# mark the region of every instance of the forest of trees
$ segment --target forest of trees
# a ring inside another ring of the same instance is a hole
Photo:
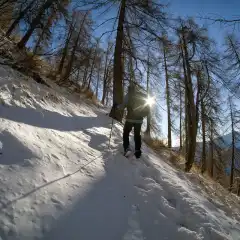
[[[240,125],[240,109],[239,105],[240,91],[240,44],[237,29],[230,35],[226,35],[222,47],[209,36],[208,29],[200,25],[198,21],[193,18],[170,17],[165,5],[161,4],[158,0],[39,0],[0,0],[0,26],[2,30],[1,42],[6,37],[16,43],[14,47],[20,51],[26,50],[28,61],[46,62],[48,67],[46,75],[61,86],[70,88],[74,87],[81,91],[88,91],[95,95],[103,105],[110,106],[114,103],[120,104],[128,85],[132,81],[136,82],[141,86],[151,95],[156,95],[156,105],[147,120],[146,135],[151,136],[161,136],[161,117],[166,114],[167,128],[167,146],[172,149],[174,135],[179,137],[179,150],[185,158],[185,170],[189,172],[197,156],[197,163],[202,173],[208,172],[211,176],[224,174],[225,168],[230,167],[229,187],[231,191],[239,176],[239,170],[237,166],[236,147]],[[231,150],[230,159],[223,159],[223,152],[227,149],[219,149],[215,141],[228,132],[232,132]],[[229,24],[240,24],[240,19],[227,20],[223,15],[223,19],[208,19],[216,24],[221,23],[225,28]],[[119,109],[117,113],[117,119],[121,121],[123,114]],[[197,153],[200,147],[200,155]]]

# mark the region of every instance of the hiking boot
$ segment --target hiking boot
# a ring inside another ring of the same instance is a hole
[[[136,150],[134,154],[137,159],[139,159],[140,158],[142,154],[141,150]]]
[[[127,157],[132,153],[130,152],[132,152],[130,148],[127,148],[124,152],[124,156]]]

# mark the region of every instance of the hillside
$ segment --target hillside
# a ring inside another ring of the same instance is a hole
[[[224,149],[231,147],[232,143],[232,133],[231,133],[224,135],[214,140],[215,144],[216,144],[220,147]],[[235,147],[239,149],[240,149],[240,133],[238,132],[236,132],[234,133],[235,137]]]
[[[228,173],[229,175],[232,159],[232,132],[228,134],[224,135],[214,139],[214,150],[216,150],[220,153],[225,165],[224,165],[226,169],[225,169]],[[240,169],[240,134],[239,132],[235,132],[235,165],[236,169]],[[202,142],[197,142],[196,153],[196,162],[200,162],[201,161],[202,151]],[[209,142],[207,142],[206,145],[206,149],[207,155],[209,152]],[[219,162],[221,160],[217,158],[216,158]]]
[[[239,199],[234,196],[224,199],[224,190],[218,195],[212,184],[206,185],[199,175],[181,173],[168,163],[167,157],[161,158],[144,145],[144,154],[140,161],[130,161],[124,158],[121,153],[121,126],[115,123],[110,150],[108,146],[111,121],[106,115],[106,109],[98,108],[82,96],[70,93],[52,84],[54,89],[37,83],[6,66],[0,66],[1,102],[0,110],[1,114],[0,137],[1,146],[0,165],[0,239],[5,240],[16,239],[20,240],[41,239],[45,240],[86,239],[90,240],[101,239],[109,240],[116,239],[126,240],[135,239],[139,240],[176,239],[188,240],[197,239],[232,239],[236,240],[240,239],[240,228]]]

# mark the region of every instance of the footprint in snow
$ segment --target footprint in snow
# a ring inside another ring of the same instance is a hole
[[[59,160],[59,157],[52,153],[51,156]]]
[[[179,238],[182,239],[188,239],[195,240],[193,239],[200,240],[202,239],[202,235],[201,237],[197,232],[191,230],[186,227],[180,227],[178,228]]]
[[[147,192],[151,191],[151,189],[147,189],[149,188],[143,184],[138,184],[134,186],[141,191]]]
[[[177,219],[181,218],[182,214],[180,213],[178,209],[176,209],[177,203],[177,201],[176,200],[172,198],[167,198],[163,196],[162,195],[161,200],[159,203],[158,210],[163,214],[169,218],[173,219]]]
[[[57,199],[53,197],[52,196],[51,200],[55,206],[55,207],[59,209],[63,209],[64,208],[62,202],[61,202]]]
[[[168,200],[169,206],[170,206],[174,208],[176,208],[177,204],[177,200],[173,198],[166,198],[167,202]]]
[[[53,197],[52,196],[51,201],[55,204],[61,204],[61,202],[57,199]]]

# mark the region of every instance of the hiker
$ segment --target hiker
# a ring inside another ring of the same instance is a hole
[[[140,158],[142,153],[141,150],[141,143],[142,145],[141,136],[141,128],[143,121],[144,117],[147,117],[150,112],[150,108],[148,104],[146,103],[147,95],[138,90],[136,85],[132,84],[128,87],[128,92],[124,98],[123,104],[116,106],[115,107],[123,109],[127,108],[127,112],[126,121],[124,125],[123,134],[123,140],[124,156],[128,156],[131,152],[129,141],[129,137],[130,133],[132,130],[133,127],[134,129],[135,152],[134,154],[136,158]]]

